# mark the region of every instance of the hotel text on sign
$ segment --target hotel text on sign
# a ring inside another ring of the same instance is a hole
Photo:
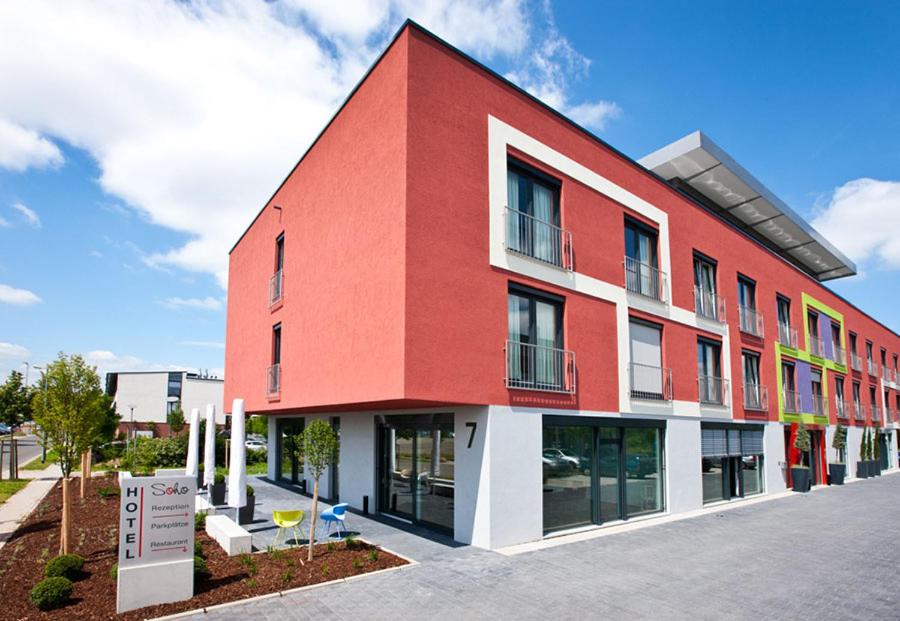
[[[167,477],[138,477],[121,479],[121,494],[119,552],[119,567],[126,567],[192,558],[194,541],[194,519],[196,488],[196,478],[187,476],[171,476]]]

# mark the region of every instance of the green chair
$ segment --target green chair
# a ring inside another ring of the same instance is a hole
[[[305,518],[305,512],[301,510],[282,511],[276,510],[273,513],[273,521],[279,527],[273,543],[273,547],[278,545],[280,535],[281,537],[281,542],[285,543],[287,532],[289,528],[293,533],[296,545],[299,545],[298,530],[303,534],[301,525]]]

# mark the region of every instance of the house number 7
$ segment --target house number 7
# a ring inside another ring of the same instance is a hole
[[[465,426],[471,429],[467,445],[467,448],[471,448],[474,438],[477,426],[477,422],[465,422]]]

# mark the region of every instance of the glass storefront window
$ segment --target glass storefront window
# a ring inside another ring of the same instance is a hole
[[[752,495],[761,493],[762,489],[762,458],[759,454],[742,457],[741,481],[742,479],[742,491],[744,496]]]
[[[763,432],[760,428],[721,425],[704,425],[701,429],[701,461],[703,496],[703,502],[707,503],[733,499],[761,493],[763,489]]]
[[[543,506],[545,531],[558,530],[592,523],[592,502],[593,429],[588,427],[562,426],[558,427],[545,426],[543,432],[544,439],[542,456],[543,478]]]
[[[662,476],[660,454],[660,431],[655,428],[627,428],[623,429],[625,456],[625,488],[626,512],[628,517],[661,511],[663,502],[662,497]]]
[[[724,459],[720,457],[702,457],[702,471],[703,503],[724,500]]]

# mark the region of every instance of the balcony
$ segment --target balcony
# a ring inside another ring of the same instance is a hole
[[[843,366],[846,366],[846,351],[834,342],[832,348],[832,354],[830,359],[834,362]]]
[[[279,270],[270,278],[269,289],[269,306],[270,308],[282,301],[283,293],[283,270]]]
[[[280,394],[281,383],[280,382],[280,364],[273,364],[267,368],[267,396],[270,398],[278,397]]]
[[[872,359],[867,359],[867,370],[868,374],[874,377],[878,377],[878,365],[874,363]]]
[[[764,335],[763,324],[763,317],[756,310],[746,306],[738,305],[739,315],[740,331],[762,339]]]
[[[666,275],[653,266],[629,257],[624,258],[625,283],[627,291],[635,293],[665,303],[667,299],[667,288]]]
[[[786,389],[783,392],[783,411],[786,413],[800,413],[801,410],[799,394],[798,392]]]
[[[745,409],[759,411],[768,411],[768,395],[766,387],[758,384],[746,383],[743,384],[744,404]]]
[[[823,339],[813,335],[809,335],[808,340],[809,351],[810,355],[820,358],[824,358],[825,356],[824,351],[825,353],[824,343]]]
[[[506,246],[508,251],[523,255],[554,266],[569,270],[573,269],[573,261],[572,238],[571,232],[556,226],[551,223],[520,211],[506,207]]]
[[[844,400],[837,400],[836,403],[836,414],[839,419],[846,420],[850,418],[851,413],[853,410],[851,402]]]
[[[852,370],[858,371],[862,371],[862,361],[859,355],[852,351],[850,353],[850,358],[851,366]]]
[[[891,378],[891,372],[889,368],[889,367],[882,365],[882,377],[887,381],[892,381]]]
[[[694,289],[695,311],[698,316],[720,322],[725,324],[725,302],[723,297],[695,285]]]
[[[566,350],[507,340],[506,345],[506,388],[572,394],[576,392],[575,353]]]
[[[882,419],[882,409],[878,406],[871,407],[872,420],[879,423]]]
[[[828,399],[820,395],[813,395],[812,398],[813,409],[813,413],[818,416],[828,416]]]
[[[788,324],[779,322],[778,327],[778,335],[779,343],[790,348],[797,349],[798,343],[797,331]]]
[[[699,401],[705,404],[724,405],[726,401],[726,397],[728,389],[728,380],[718,377],[703,375],[698,376],[698,383]]]
[[[673,395],[671,369],[633,363],[629,363],[629,372],[631,397],[635,399],[659,401],[672,401]]]
[[[858,403],[854,403],[854,408],[853,408],[855,420],[860,421],[864,421],[866,418],[865,408]]]

